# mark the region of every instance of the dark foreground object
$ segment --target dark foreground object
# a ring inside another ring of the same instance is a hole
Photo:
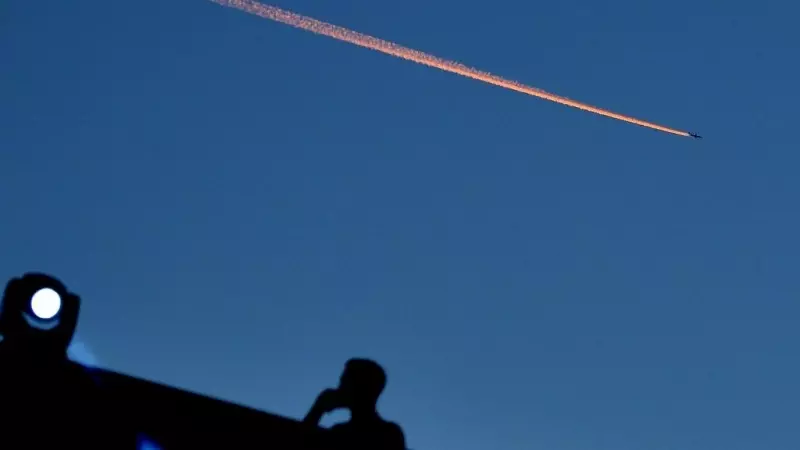
[[[86,368],[70,361],[46,364],[19,361],[0,354],[0,412],[0,449],[58,448],[137,449],[242,449],[247,448],[299,450],[336,449],[328,440],[328,430],[306,425],[298,421],[106,370]]]
[[[84,367],[69,360],[66,351],[76,327],[81,298],[67,290],[59,280],[44,274],[30,273],[10,281],[4,292],[0,312],[0,449],[94,449],[113,450],[140,449],[144,450],[213,449],[338,450],[332,432],[317,426],[107,370]]]

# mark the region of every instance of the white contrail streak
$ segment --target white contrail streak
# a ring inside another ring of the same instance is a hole
[[[223,6],[235,8],[255,15],[302,29],[418,63],[501,87],[541,98],[604,116],[653,129],[681,136],[698,137],[692,133],[660,125],[593,106],[551,93],[466,66],[460,63],[440,58],[387,41],[275,7],[250,0],[209,0]]]

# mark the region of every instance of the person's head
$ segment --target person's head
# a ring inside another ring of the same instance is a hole
[[[347,360],[344,371],[341,376],[338,390],[344,395],[344,399],[350,409],[374,409],[377,403],[378,399],[386,385],[386,374],[383,368],[373,360],[358,358]]]

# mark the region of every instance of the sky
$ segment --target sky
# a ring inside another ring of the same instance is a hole
[[[688,1],[659,2],[567,0],[562,2],[417,0],[399,2],[282,0],[275,5],[351,28],[604,108],[702,134],[704,141],[673,136],[586,113],[321,37],[201,0],[80,1],[4,0],[0,10],[0,279],[35,270],[55,274],[84,299],[77,338],[101,366],[300,419],[322,389],[335,385],[346,358],[363,355],[381,361],[390,376],[380,412],[404,427],[410,449],[421,450],[786,450],[799,448],[800,304],[798,140],[795,133],[800,73],[796,2]]]

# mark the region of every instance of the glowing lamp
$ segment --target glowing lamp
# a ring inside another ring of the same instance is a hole
[[[61,310],[61,296],[54,290],[50,288],[44,288],[39,290],[32,296],[30,304],[31,310],[36,317],[42,320],[50,320],[55,318]]]
[[[79,297],[69,292],[62,282],[51,276],[38,273],[28,273],[21,277],[12,279],[7,285],[0,308],[0,333],[3,337],[3,345],[23,352],[34,358],[66,358],[66,351],[72,339],[77,323],[80,301]]]

